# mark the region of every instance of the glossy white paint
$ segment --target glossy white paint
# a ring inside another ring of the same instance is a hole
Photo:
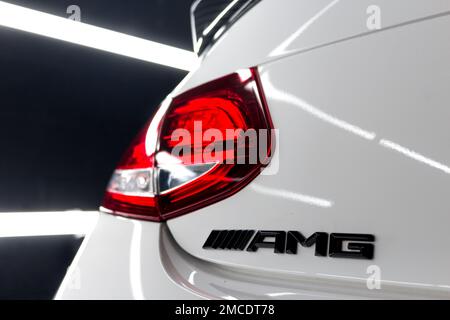
[[[256,273],[251,269],[226,267],[198,259],[186,253],[173,239],[165,224],[146,222],[138,222],[105,214],[101,214],[96,228],[77,256],[55,299],[225,299],[229,300],[242,299],[354,299],[382,298],[401,299],[428,297],[433,298],[446,298],[448,293],[442,287],[437,290],[424,286],[412,289],[411,284],[385,283],[381,290],[367,290],[365,283],[356,278],[341,279],[325,274],[318,274],[312,277],[305,275],[301,277],[290,275],[281,276],[270,272],[260,271]]]
[[[432,17],[450,12],[450,2],[446,0],[341,0],[337,1],[329,0],[264,0],[254,7],[232,26],[204,56],[197,69],[190,73],[187,80],[180,85],[173,93],[178,93],[208,81],[240,69],[258,65],[297,53],[313,50],[325,45],[332,45],[340,41],[350,40],[355,37],[361,37],[378,30],[368,30],[367,25],[367,8],[372,5],[378,5],[381,10],[381,31]]]
[[[447,200],[450,188],[449,109],[450,57],[450,3],[446,1],[305,1],[286,1],[264,0],[236,23],[202,59],[200,67],[194,71],[174,90],[174,94],[241,68],[258,65],[273,121],[280,134],[278,149],[279,172],[275,175],[262,175],[233,197],[161,225],[103,216],[73,265],[81,269],[82,285],[77,291],[69,289],[65,280],[58,298],[175,298],[192,297],[215,298],[450,298],[450,256],[447,251],[450,204]],[[297,230],[307,235],[317,231],[333,232],[370,233],[376,236],[375,259],[371,261],[315,257],[311,249],[300,249],[299,255],[276,255],[268,249],[256,253],[202,250],[202,245],[212,229],[247,229]],[[366,25],[366,8],[374,3],[381,8],[382,30],[368,31]],[[367,270],[373,264],[381,269],[381,290],[370,290],[366,288]],[[282,24],[269,23],[267,17]]]
[[[437,286],[450,286],[450,257],[446,252],[450,205],[446,199],[450,184],[449,170],[450,160],[448,120],[450,116],[450,110],[446,101],[450,101],[448,59],[450,48],[446,35],[432,32],[439,29],[450,30],[450,16],[402,27],[398,30],[389,30],[262,65],[260,69],[263,83],[275,126],[280,129],[279,160],[279,173],[273,176],[261,176],[250,186],[235,196],[203,210],[168,222],[175,238],[182,247],[195,256],[222,264],[268,269],[280,272],[313,275],[325,273],[338,276],[366,278],[366,267],[374,263],[381,268],[383,279]],[[296,256],[283,255],[275,257],[272,252],[252,253],[207,251],[200,248],[211,229],[250,229],[298,230],[311,235],[314,231],[368,233],[376,235],[376,252],[374,261],[359,261],[315,257],[309,249]],[[315,203],[299,196],[305,194],[323,201]],[[187,229],[189,225],[196,226],[198,235],[194,237]],[[267,192],[267,188],[275,189],[271,196]],[[296,193],[298,197],[287,197]]]

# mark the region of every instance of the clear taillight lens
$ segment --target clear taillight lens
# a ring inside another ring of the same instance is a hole
[[[121,160],[110,181],[102,206],[111,213],[155,221],[162,221],[200,208],[216,202],[237,192],[258,175],[263,167],[268,164],[272,149],[272,125],[256,69],[252,68],[237,72],[197,87],[163,103],[153,119],[135,139]]]

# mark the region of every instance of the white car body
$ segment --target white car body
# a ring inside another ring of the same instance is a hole
[[[450,231],[450,147],[450,40],[450,2],[446,0],[309,0],[263,0],[236,21],[202,58],[199,67],[192,71],[173,92],[174,96],[196,86],[243,68],[257,66],[274,126],[280,131],[274,162],[278,167],[276,174],[262,174],[235,195],[191,213],[160,223],[123,218],[102,213],[94,230],[84,241],[56,297],[62,299],[229,299],[450,298]],[[300,248],[297,255],[274,254],[273,250],[243,251],[203,250],[202,246],[212,229],[297,230],[309,235],[317,231],[375,234],[375,255],[373,260],[341,259],[315,256],[312,248]],[[371,14],[379,14],[381,29],[371,29]]]

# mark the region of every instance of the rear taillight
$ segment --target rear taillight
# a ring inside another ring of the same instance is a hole
[[[142,130],[129,147],[111,178],[102,206],[107,211],[115,214],[156,221],[162,221],[200,208],[216,202],[237,192],[257,176],[270,159],[272,144],[272,125],[256,69],[252,68],[237,72],[192,89],[170,100],[166,99],[150,123]]]

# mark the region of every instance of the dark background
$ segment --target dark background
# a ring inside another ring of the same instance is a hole
[[[107,181],[123,151],[142,125],[147,121],[165,95],[185,76],[186,72],[23,32],[0,27],[0,148],[1,152],[0,169],[0,211],[24,211],[98,208]],[[157,1],[79,0],[75,2],[81,9],[81,17],[84,22],[187,49],[192,50],[189,16],[190,1]],[[23,0],[9,2],[67,17],[66,8],[74,1],[48,0]]]
[[[70,209],[97,210],[107,182],[119,158],[133,137],[154,112],[160,102],[187,73],[182,71],[6,28],[0,27],[0,212],[13,211],[65,210]],[[189,50],[192,50],[189,10],[192,1],[170,0],[74,0],[12,0],[8,2],[66,17],[67,6],[75,4],[81,8],[81,21],[87,23]],[[67,237],[30,237],[19,239],[0,238],[0,298],[51,298],[59,284],[80,243],[79,238]]]

